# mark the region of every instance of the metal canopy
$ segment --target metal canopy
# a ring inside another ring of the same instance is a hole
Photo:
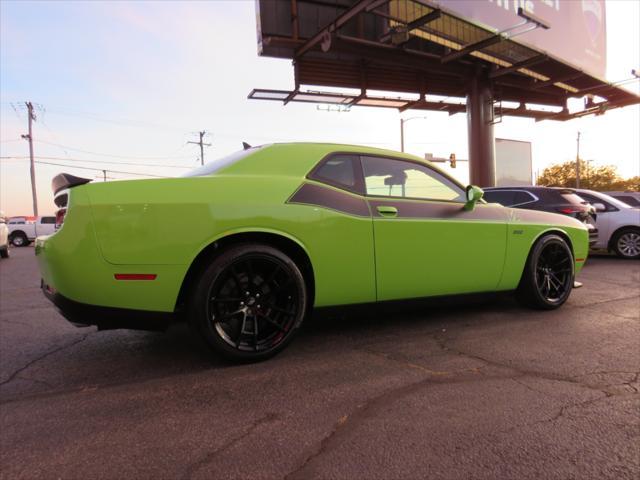
[[[464,19],[428,0],[265,0],[258,2],[261,20],[260,47],[263,55],[293,59],[295,88],[291,90],[254,89],[248,96],[252,99],[368,106],[445,111],[451,114],[466,112],[465,98],[471,78],[483,76],[489,79],[496,115],[510,115],[538,119],[566,120],[590,114],[601,114],[610,109],[640,103],[640,97],[620,87],[602,80],[548,54],[514,40],[518,28],[547,27],[524,14],[525,21],[503,32],[498,32]],[[584,111],[568,112],[567,99],[589,96]],[[356,89],[360,94],[349,94],[321,91],[318,87],[334,87]],[[375,96],[369,90],[399,92],[394,96]],[[438,96],[443,98],[434,102],[429,96]]]

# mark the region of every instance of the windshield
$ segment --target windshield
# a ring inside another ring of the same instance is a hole
[[[238,151],[224,157],[209,162],[202,166],[181,175],[181,177],[207,176],[217,172],[223,168],[231,165],[243,159],[249,155],[256,152],[260,147],[253,147],[247,149]]]

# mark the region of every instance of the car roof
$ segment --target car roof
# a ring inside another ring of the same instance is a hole
[[[567,193],[576,193],[576,189],[572,188],[564,187],[557,187],[535,186],[510,186],[508,187],[505,186],[501,187],[487,187],[483,189],[488,191],[495,190],[524,190],[532,192],[557,191],[563,191]]]
[[[262,145],[262,147],[274,146],[295,148],[304,147],[314,147],[326,149],[327,153],[336,152],[370,153],[376,155],[391,156],[397,158],[405,158],[409,160],[418,161],[427,164],[432,164],[427,160],[415,155],[403,152],[399,152],[394,150],[355,144],[328,143],[320,142],[275,142],[268,144]]]
[[[295,176],[305,175],[322,159],[329,155],[342,153],[349,154],[372,155],[410,161],[419,163],[435,170],[457,184],[460,183],[432,162],[414,155],[387,149],[360,145],[333,143],[305,142],[290,142],[288,143],[272,143],[251,147],[255,152],[220,170],[220,174],[262,174]],[[460,184],[461,188],[465,187]]]

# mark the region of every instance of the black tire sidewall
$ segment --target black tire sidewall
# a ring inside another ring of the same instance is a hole
[[[571,282],[573,283],[575,276],[575,264],[572,251],[566,240],[560,236],[555,234],[546,234],[538,240],[533,247],[527,260],[527,264],[518,290],[519,296],[526,304],[534,308],[543,309],[553,309],[558,308],[564,304],[571,294],[572,288],[572,283],[564,295],[560,300],[552,302],[542,296],[538,288],[536,278],[536,267],[540,254],[548,245],[555,244],[561,245],[566,251],[570,259],[571,269]]]
[[[22,247],[27,245],[28,244],[28,240],[24,234],[16,234],[11,237],[11,242],[14,246],[18,247]],[[22,243],[16,243],[16,239],[20,239]]]
[[[267,245],[257,244],[242,244],[222,250],[203,270],[193,289],[188,306],[190,324],[203,338],[208,346],[216,353],[230,360],[236,361],[253,362],[267,359],[273,356],[285,348],[293,339],[297,333],[305,317],[307,301],[307,293],[303,275],[293,260],[276,248]],[[298,315],[292,328],[284,340],[270,349],[258,352],[248,352],[238,350],[226,343],[217,332],[213,323],[208,319],[207,304],[211,287],[218,277],[233,263],[244,257],[252,255],[270,257],[280,262],[283,267],[292,275],[300,293],[298,301]]]
[[[633,233],[640,234],[640,230],[632,228],[624,228],[615,234],[612,240],[612,248],[616,255],[621,258],[626,259],[640,259],[640,255],[632,256],[628,256],[623,254],[618,248],[618,242],[623,235],[627,233]]]

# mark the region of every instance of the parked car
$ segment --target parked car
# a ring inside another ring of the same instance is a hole
[[[9,256],[8,228],[6,222],[6,218],[3,212],[0,211],[0,258],[8,258]]]
[[[597,215],[596,225],[599,233],[598,239],[593,248],[607,249],[614,252],[622,258],[640,258],[640,209],[632,207],[621,201],[606,194],[590,190],[577,189],[579,196],[589,202],[596,209]]]
[[[574,189],[550,187],[528,186],[521,186],[517,187],[493,187],[485,189],[484,200],[496,203],[509,207],[544,211],[566,215],[577,219],[585,224],[588,228],[590,245],[594,245],[598,238],[598,230],[596,224],[596,215],[595,210],[592,206],[577,195]]]
[[[249,148],[203,166],[180,178],[95,183],[63,173],[52,180],[56,204],[67,212],[57,233],[35,240],[43,292],[71,322],[107,328],[159,328],[182,314],[215,352],[233,359],[260,360],[279,352],[291,341],[311,308],[477,292],[514,291],[524,304],[543,309],[557,308],[567,300],[588,253],[588,231],[583,223],[571,217],[526,210],[514,210],[482,201],[482,189],[462,185],[426,161],[407,154],[365,147],[327,144],[276,144]]]
[[[50,234],[55,232],[56,216],[42,216],[34,218],[36,220],[30,220],[26,217],[13,217],[8,221],[9,233],[9,240],[14,246],[18,247],[27,246],[34,241],[36,237]]]
[[[608,192],[602,192],[608,195],[633,207],[640,207],[640,192],[628,191],[610,191]]]

